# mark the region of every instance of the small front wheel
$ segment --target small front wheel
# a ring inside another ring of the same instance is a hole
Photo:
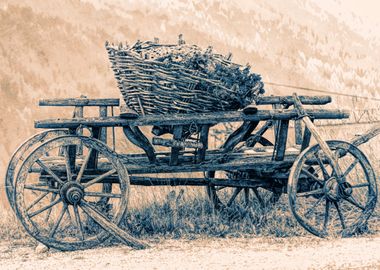
[[[298,222],[308,231],[317,236],[322,237],[333,235],[349,236],[359,232],[364,228],[368,219],[374,210],[377,198],[377,190],[375,174],[366,156],[355,146],[349,143],[342,141],[327,141],[328,146],[332,150],[340,170],[335,169],[331,161],[325,155],[318,144],[307,148],[298,156],[293,165],[289,176],[288,187],[288,193],[290,208]],[[336,174],[341,171],[342,175]]]

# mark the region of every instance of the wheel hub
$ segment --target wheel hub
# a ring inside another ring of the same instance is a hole
[[[339,184],[337,179],[335,177],[331,177],[331,178],[327,180],[323,188],[326,195],[329,200],[334,201],[338,201],[341,199],[350,197],[353,191],[352,187],[348,182],[344,182],[340,184]]]
[[[67,203],[72,205],[76,205],[77,204],[81,201],[84,195],[84,191],[82,185],[79,184],[79,183],[72,181],[63,185],[60,191],[61,198]]]
[[[331,178],[327,180],[323,188],[325,194],[329,200],[334,201],[338,201],[339,199],[339,185],[336,178],[335,177],[331,177]]]

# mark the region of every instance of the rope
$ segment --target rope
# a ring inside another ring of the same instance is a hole
[[[302,90],[309,91],[324,93],[340,96],[355,98],[369,99],[375,101],[380,101],[380,98],[371,97],[354,95],[352,94],[347,94],[331,91],[322,89],[318,89],[306,87],[302,87],[298,86],[284,84],[271,82],[265,82],[264,80],[264,84],[276,86],[286,87],[287,88],[298,89]]]

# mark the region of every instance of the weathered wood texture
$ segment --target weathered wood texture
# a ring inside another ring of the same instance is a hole
[[[119,99],[115,98],[99,99],[77,98],[66,98],[62,99],[43,99],[39,101],[39,106],[119,106],[120,104]],[[264,97],[259,97],[256,103],[258,105],[283,104],[293,105],[293,100],[291,96],[262,96]],[[330,96],[300,96],[301,104],[310,105],[322,105],[330,103],[332,99]]]
[[[39,106],[119,106],[119,99],[110,98],[108,99],[98,99],[78,98],[67,98],[63,99],[44,99],[39,101]]]
[[[294,105],[297,111],[299,116],[302,120],[313,136],[320,146],[325,155],[331,160],[332,164],[337,175],[343,175],[337,161],[337,159],[329,147],[326,141],[323,139],[318,130],[311,120],[309,113],[304,109],[300,100],[296,93],[294,93],[293,96],[294,101]],[[344,181],[344,179],[338,179],[338,183],[340,183],[340,181]]]
[[[152,144],[154,145],[158,145],[167,147],[180,148],[178,149],[185,148],[204,148],[204,146],[201,142],[191,141],[184,141],[173,139],[168,139],[157,137],[153,137],[152,140]]]
[[[380,134],[380,125],[376,125],[362,135],[358,136],[356,136],[349,141],[356,146],[359,146],[367,142],[371,139],[375,137]]]
[[[256,102],[257,105],[266,105],[277,104],[288,105],[292,105],[294,104],[293,97],[291,96],[263,96],[258,98]],[[301,103],[307,105],[324,105],[330,103],[332,100],[331,96],[299,96]]]
[[[288,133],[289,121],[287,120],[281,120],[277,131],[275,144],[274,148],[273,159],[277,161],[283,160],[287,143]]]
[[[188,157],[184,159],[177,165],[170,165],[166,162],[162,163],[158,161],[154,164],[137,159],[125,158],[120,157],[129,173],[133,175],[136,174],[165,173],[196,172],[213,171],[238,170],[250,170],[257,171],[261,173],[272,173],[280,169],[287,169],[291,167],[298,153],[294,153],[290,154],[286,154],[283,161],[278,161],[272,160],[272,154],[268,155],[257,155],[257,156],[250,154],[243,156],[244,155],[233,157],[230,161],[224,154],[218,158],[210,156],[206,158],[208,161],[197,164],[194,163],[193,157]],[[98,163],[98,170],[110,170],[109,166],[104,163]],[[64,171],[65,169],[64,165],[61,161],[56,167],[53,163],[52,168],[58,171],[60,165]],[[38,172],[42,169],[39,167],[33,169],[33,172]]]
[[[205,124],[213,124],[225,122],[252,121],[275,120],[288,120],[297,118],[298,114],[297,110],[289,109],[278,109],[274,110],[259,110],[255,115],[246,115],[240,112],[235,111],[227,112],[221,112],[198,114],[177,114],[162,116],[164,115],[157,115],[141,116],[135,119],[123,119],[119,117],[95,118],[71,119],[52,119],[36,121],[34,126],[37,128],[75,128],[81,125],[96,127],[125,126],[174,125]],[[350,117],[348,111],[342,110],[333,110],[311,109],[309,110],[305,110],[310,117],[316,119],[341,119]]]

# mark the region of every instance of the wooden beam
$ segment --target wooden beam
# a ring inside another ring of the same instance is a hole
[[[258,105],[269,105],[274,104],[289,105],[287,106],[292,105],[294,104],[293,97],[291,96],[261,96],[263,97],[259,97],[256,103]],[[299,96],[300,99],[303,105],[324,105],[330,103],[332,100],[331,96]]]
[[[97,99],[77,98],[67,98],[63,99],[43,99],[39,101],[39,106],[119,106],[119,99],[110,98],[106,99]]]
[[[276,120],[286,120],[295,119],[298,115],[297,110],[289,109],[277,109],[275,110],[259,110],[255,115],[246,115],[238,111],[206,113],[183,114],[161,115],[153,115],[141,116],[135,119],[123,119],[119,117],[95,118],[71,119],[52,119],[36,121],[34,126],[37,128],[75,128],[81,125],[96,127],[117,126],[148,126],[155,125],[159,126],[166,125],[188,125],[193,123],[202,124],[215,124],[225,122],[253,121]],[[348,111],[342,110],[332,110],[312,109],[310,110],[306,110],[307,114],[314,119],[341,119],[350,117]]]

